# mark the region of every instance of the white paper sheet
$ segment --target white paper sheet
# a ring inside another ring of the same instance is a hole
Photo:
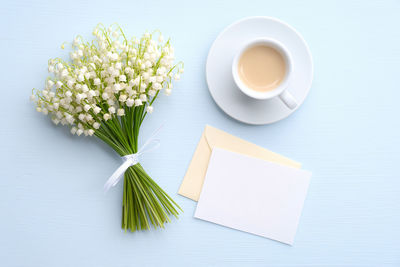
[[[307,192],[311,175],[310,172],[265,161],[214,147],[210,160],[205,179],[194,217],[232,228],[268,238],[292,245]]]

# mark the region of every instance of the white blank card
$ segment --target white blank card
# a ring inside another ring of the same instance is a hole
[[[232,228],[293,245],[295,235],[309,184],[311,173],[306,171],[280,165],[218,148],[214,148],[210,160],[203,186],[195,213],[195,217],[201,219]]]

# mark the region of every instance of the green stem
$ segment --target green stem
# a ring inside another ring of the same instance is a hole
[[[144,170],[140,164],[136,164],[128,169],[125,173],[124,178],[124,189],[122,201],[122,214],[121,227],[126,231],[148,230],[152,227],[150,226],[164,228],[165,223],[170,222],[169,214],[178,217],[178,209],[182,211],[178,204],[163,190],[158,186]],[[96,136],[112,147],[118,154],[122,156],[135,153],[138,147],[138,139],[140,127],[145,116],[145,105],[129,108],[125,109],[126,113],[125,117],[120,118],[115,116],[110,120],[106,122],[95,132]]]

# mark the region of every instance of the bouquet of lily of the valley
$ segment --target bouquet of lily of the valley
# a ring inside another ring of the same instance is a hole
[[[138,142],[140,127],[147,114],[153,113],[153,104],[162,90],[169,96],[172,89],[172,80],[178,80],[180,75],[183,71],[183,63],[174,64],[174,50],[169,40],[165,41],[160,33],[146,33],[140,38],[128,39],[120,27],[116,25],[107,28],[99,24],[93,31],[94,41],[88,42],[79,36],[74,39],[69,61],[65,61],[59,58],[49,60],[48,69],[52,76],[47,79],[44,90],[34,90],[31,98],[36,104],[37,111],[50,116],[55,124],[70,125],[72,134],[98,137],[112,148],[123,158],[124,162],[105,184],[106,191],[117,183],[122,175],[124,179],[124,185],[122,209],[122,228],[130,231],[149,229],[151,224],[155,227],[163,227],[169,220],[170,215],[177,217],[179,207],[151,178],[145,171],[138,161],[138,156],[149,148],[143,147],[138,149]],[[152,145],[156,140],[149,140],[144,146]]]

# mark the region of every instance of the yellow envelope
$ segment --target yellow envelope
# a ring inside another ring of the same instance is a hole
[[[296,168],[301,168],[301,164],[285,157],[249,142],[210,126],[206,125],[191,162],[178,192],[181,195],[196,201],[198,200],[200,195],[207,169],[210,156],[213,148],[216,147],[258,158],[268,161]]]

